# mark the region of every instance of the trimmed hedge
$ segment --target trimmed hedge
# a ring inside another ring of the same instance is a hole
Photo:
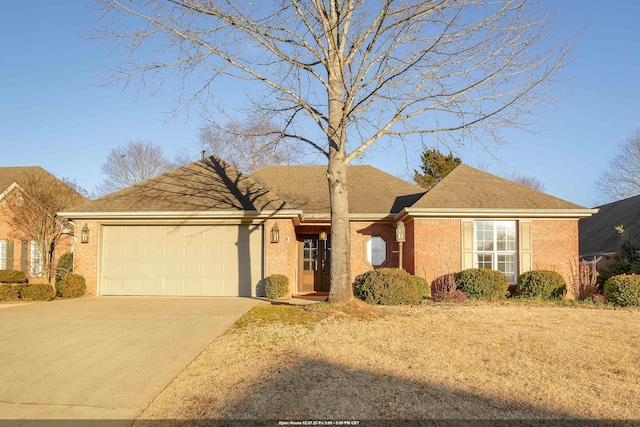
[[[494,299],[505,298],[508,292],[509,285],[507,277],[502,273],[498,271],[489,269],[478,268],[476,269],[468,269],[461,272],[457,278],[457,287],[471,298],[482,299]]]
[[[0,301],[7,301],[14,300],[18,299],[20,294],[19,290],[16,286],[9,284],[0,284]]]
[[[24,272],[17,270],[0,270],[0,283],[27,283],[28,280]]]
[[[52,300],[55,296],[55,290],[51,285],[47,284],[27,284],[20,292],[20,298],[25,299],[37,301],[48,301]]]
[[[418,276],[413,276],[413,278],[415,282],[418,289],[419,299],[422,299],[430,297],[431,293],[431,287],[429,283],[423,278]]]
[[[368,271],[356,277],[353,285],[354,293],[357,298],[369,304],[394,305],[409,304],[414,305],[419,304],[419,293],[417,283],[410,274],[403,269],[393,268],[381,268]]]
[[[63,297],[67,297],[74,298],[81,297],[84,295],[86,288],[86,282],[84,277],[80,275],[76,274],[66,274],[63,279],[58,282],[58,294]]]
[[[554,271],[546,270],[534,270],[521,274],[518,278],[516,289],[516,294],[526,298],[537,298],[535,297],[548,298],[557,297],[561,295],[563,290],[566,289],[566,283],[562,275]]]
[[[280,274],[274,274],[267,277],[265,281],[265,294],[267,298],[272,299],[278,299],[282,298],[288,294],[289,288],[289,280],[287,276]]]
[[[611,277],[605,282],[604,289],[604,295],[609,303],[621,306],[640,306],[640,275],[636,274],[622,274]]]

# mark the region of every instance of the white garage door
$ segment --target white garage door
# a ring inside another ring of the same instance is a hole
[[[262,276],[262,227],[253,225],[194,225],[186,226],[156,225],[134,226],[103,226],[102,237],[101,268],[99,288],[102,295],[156,295],[179,296],[255,296],[255,289]]]

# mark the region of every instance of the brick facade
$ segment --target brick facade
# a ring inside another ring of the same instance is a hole
[[[532,247],[533,257],[532,264],[534,269],[539,269],[552,270],[562,274],[566,281],[569,282],[571,278],[571,264],[577,261],[579,254],[579,250],[578,221],[574,219],[568,219],[564,220],[532,220]]]
[[[417,218],[407,224],[407,235],[412,240],[412,244],[404,246],[414,246],[407,249],[405,258],[411,258],[406,263],[406,269],[411,273],[421,277],[430,282],[439,276],[448,273],[461,271],[461,219],[431,219]]]
[[[367,242],[374,236],[382,237],[386,243],[386,261],[381,265],[375,268],[387,268],[398,267],[399,246],[396,240],[396,235],[395,224],[392,222],[351,222],[350,227],[351,259],[350,258],[351,270],[351,280],[355,279],[356,276],[374,268],[367,258]]]
[[[274,274],[285,274],[289,279],[289,297],[297,291],[298,248],[298,243],[296,239],[296,231],[292,220],[288,219],[273,219],[265,221],[265,277]],[[279,242],[275,243],[271,243],[271,230],[276,223],[278,225],[279,233]]]
[[[86,281],[86,287],[85,296],[95,296],[97,293],[97,284],[99,256],[98,250],[100,238],[99,232],[100,228],[98,223],[89,221],[85,222],[79,221],[74,224],[77,231],[78,239],[75,245],[74,258],[74,272],[84,277]],[[88,243],[80,243],[80,231],[86,222],[89,230],[89,239]]]

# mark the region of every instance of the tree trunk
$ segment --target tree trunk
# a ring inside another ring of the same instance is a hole
[[[346,171],[347,167],[343,153],[332,150],[327,175],[329,187],[331,214],[331,287],[329,297],[329,303],[344,303],[353,299],[353,293],[350,272],[350,235],[349,212]]]

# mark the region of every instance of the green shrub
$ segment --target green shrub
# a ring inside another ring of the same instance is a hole
[[[19,298],[19,291],[16,287],[16,286],[9,284],[0,284],[0,301],[4,301],[15,300]]]
[[[471,298],[484,299],[494,299],[503,298],[507,295],[509,285],[507,277],[502,273],[495,270],[479,268],[480,269],[468,269],[461,272],[457,278],[457,287]]]
[[[65,297],[75,298],[83,296],[85,292],[86,288],[86,282],[84,277],[80,275],[76,274],[66,274],[63,279],[59,282],[58,287],[58,292],[60,296]]]
[[[534,298],[539,297],[544,298],[548,298],[561,296],[564,289],[566,289],[566,284],[562,275],[554,271],[546,270],[534,270],[521,274],[518,278],[516,289],[516,295],[528,298]]]
[[[431,287],[429,283],[424,279],[421,277],[417,276],[413,276],[413,278],[415,282],[418,289],[419,300],[420,299],[422,299],[430,297],[431,293]]]
[[[416,282],[409,273],[402,269],[394,268],[381,268],[366,272],[356,277],[353,284],[355,296],[366,303],[373,304],[391,305],[410,304],[414,305],[419,303],[419,292]]]
[[[61,280],[68,274],[73,273],[73,253],[69,252],[70,253],[65,253],[59,258],[55,274],[55,286],[57,295],[61,295],[58,288]]]
[[[623,274],[611,277],[605,282],[604,289],[604,296],[606,297],[607,301],[613,304],[623,306],[640,306],[640,275],[634,274]]]
[[[267,298],[272,299],[278,299],[282,298],[286,296],[289,290],[289,280],[287,276],[280,274],[274,274],[267,277],[265,281],[265,294]]]
[[[16,270],[0,270],[0,283],[27,283],[27,278],[24,272]]]
[[[37,301],[47,301],[52,300],[55,296],[55,290],[51,285],[47,284],[27,284],[20,292],[20,298],[25,299]]]

